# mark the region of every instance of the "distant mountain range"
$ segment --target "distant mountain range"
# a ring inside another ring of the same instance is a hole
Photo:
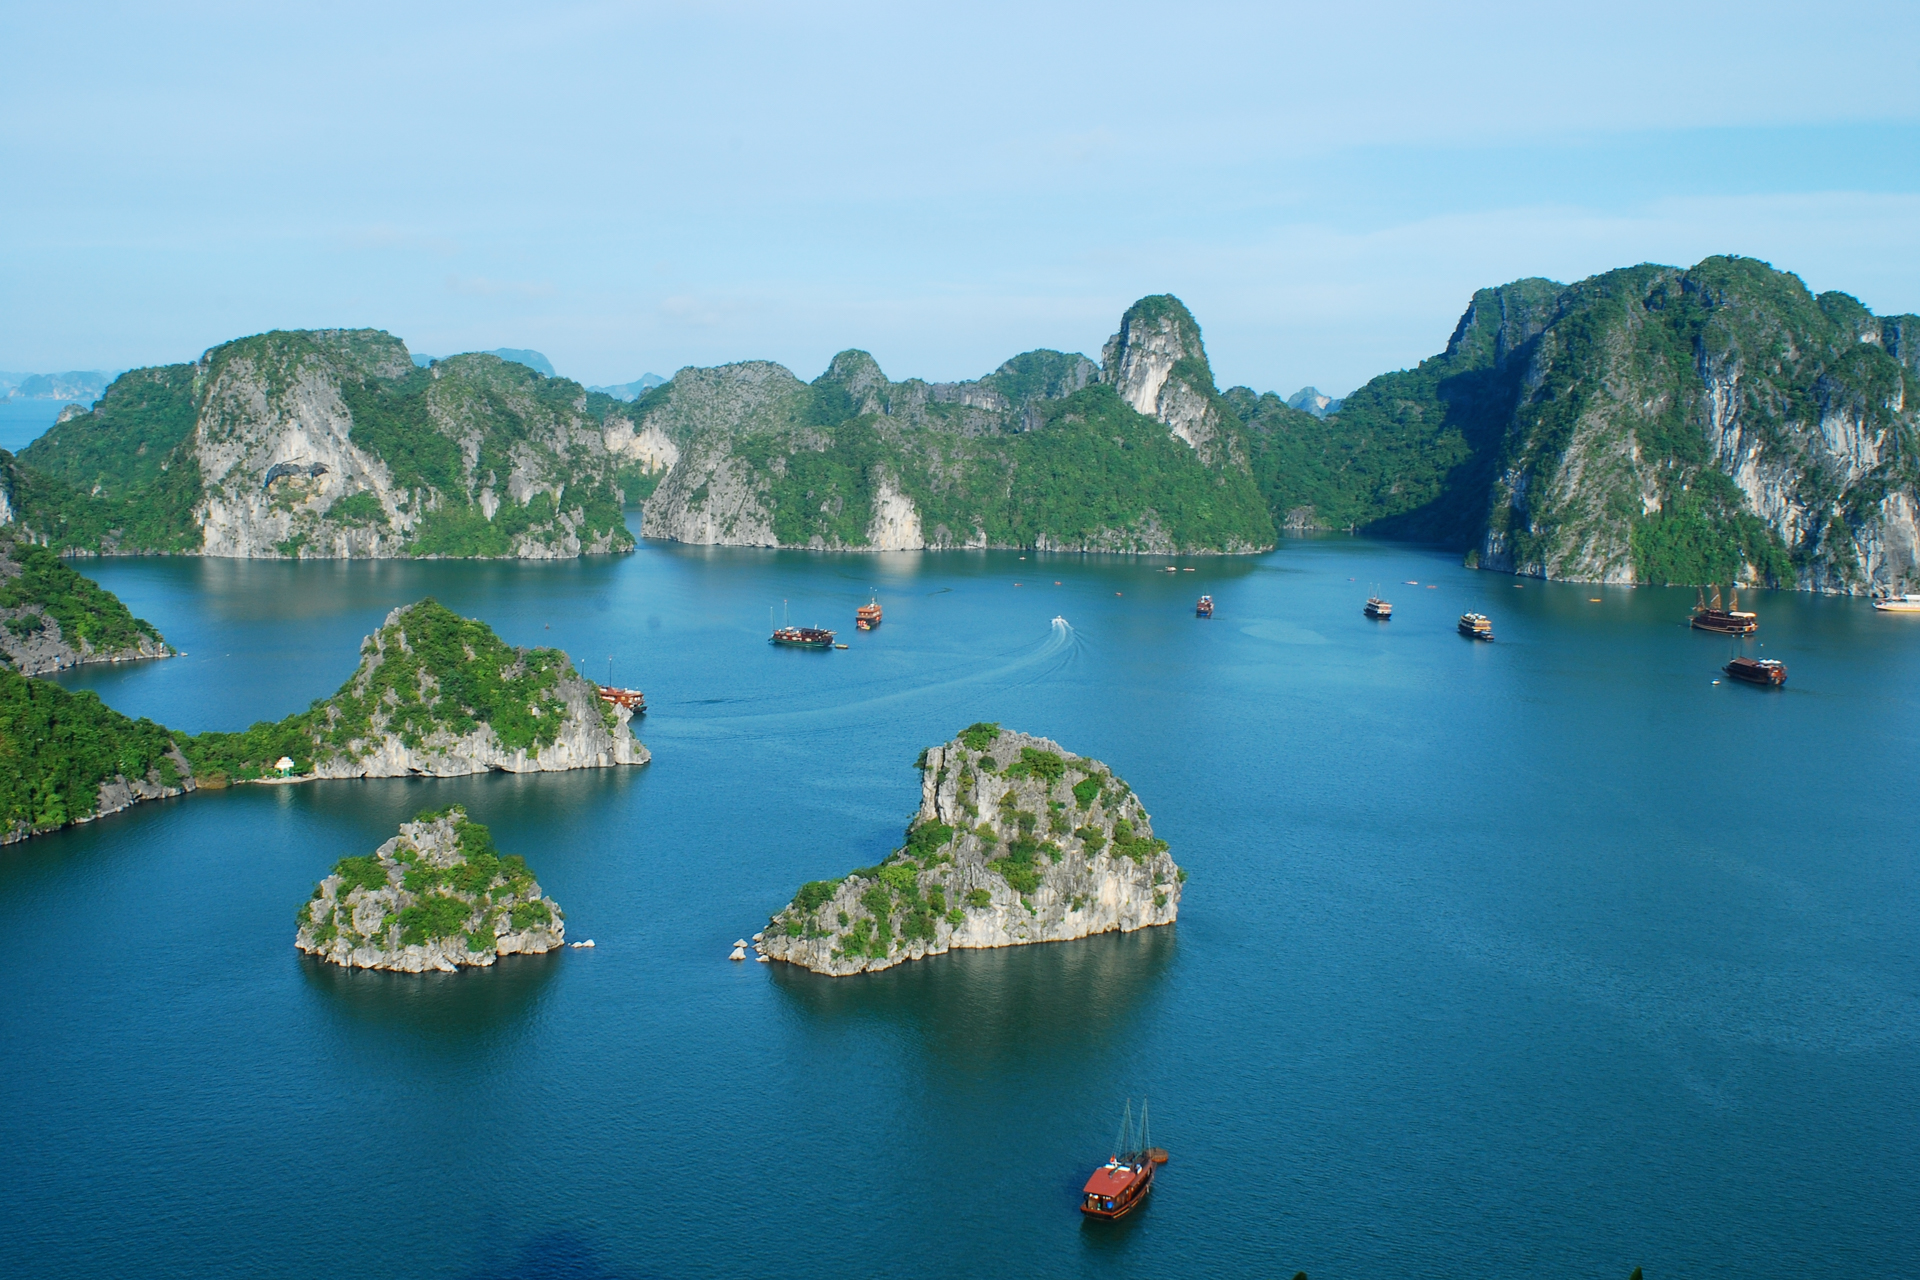
[[[638,379],[627,383],[608,386],[591,386],[587,390],[606,394],[620,401],[631,402],[655,387],[663,384],[666,380],[654,373],[647,373]]]
[[[557,376],[551,362],[541,353],[535,350],[502,348],[475,354],[486,354],[495,356],[505,361],[521,364],[549,378]],[[415,353],[411,358],[416,366],[427,367],[443,357],[434,357]]]
[[[26,373],[0,372],[0,399],[21,400],[40,399],[90,402],[100,396],[116,375],[112,372],[94,371],[70,371],[62,373]]]
[[[425,370],[398,339],[373,330],[272,333],[217,346],[194,364],[132,371],[0,468],[0,515],[69,550],[265,556],[567,556],[630,546],[620,507],[644,501],[645,535],[688,542],[862,551],[973,546],[1142,553],[1247,553],[1270,547],[1283,530],[1348,529],[1453,547],[1479,567],[1564,580],[1661,583],[1754,582],[1827,591],[1920,590],[1920,393],[1919,316],[1877,317],[1846,293],[1812,294],[1798,278],[1751,259],[1713,256],[1690,268],[1636,265],[1568,285],[1531,278],[1476,292],[1441,353],[1334,400],[1308,387],[1291,397],[1215,385],[1197,321],[1169,294],[1135,302],[1100,355],[1031,350],[971,382],[891,381],[867,352],[845,350],[811,383],[772,362],[748,361],[594,390],[537,372],[538,353],[514,350],[450,357]]]
[[[1314,386],[1306,386],[1285,401],[1288,406],[1309,413],[1318,418],[1324,418],[1339,411],[1343,401],[1326,395],[1320,392]]]

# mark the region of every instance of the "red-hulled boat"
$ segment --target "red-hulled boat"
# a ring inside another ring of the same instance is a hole
[[[867,632],[879,627],[883,619],[883,611],[876,598],[872,598],[869,603],[856,609],[856,628]]]
[[[1094,1171],[1084,1189],[1081,1210],[1088,1215],[1112,1219],[1122,1217],[1143,1202],[1150,1192],[1157,1168],[1168,1160],[1167,1151],[1150,1146],[1147,1107],[1145,1100],[1136,1134],[1129,1099],[1116,1143],[1117,1154],[1110,1157],[1108,1162]]]

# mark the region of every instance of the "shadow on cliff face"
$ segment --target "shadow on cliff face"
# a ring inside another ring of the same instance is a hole
[[[305,955],[298,958],[307,987],[329,1013],[357,1028],[404,1032],[417,1038],[465,1051],[478,1042],[491,1042],[528,1019],[564,963],[562,950],[544,954],[501,956],[492,967],[463,969],[454,973],[411,973],[349,969]]]
[[[594,1246],[577,1234],[565,1231],[557,1231],[534,1237],[521,1247],[512,1262],[500,1267],[483,1267],[470,1272],[470,1280],[639,1280],[641,1273],[613,1269],[602,1260]]]
[[[873,973],[834,978],[779,962],[771,966],[772,985],[790,1007],[821,1028],[845,1021],[878,1021],[908,1031],[944,1063],[961,1068],[990,1069],[1029,1059],[1049,1060],[1060,1053],[1080,1053],[1122,1040],[1157,993],[1177,953],[1176,924],[1063,942],[948,952]]]

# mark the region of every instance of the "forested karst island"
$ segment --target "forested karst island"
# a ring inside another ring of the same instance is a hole
[[[86,663],[127,661],[170,656],[174,653],[151,623],[135,617],[118,598],[79,573],[52,551],[18,537],[14,530],[0,524],[0,662],[25,675],[43,675]]]
[[[247,557],[561,557],[629,549],[621,485],[643,475],[630,451],[631,429],[607,420],[616,400],[493,355],[466,355],[417,367],[401,340],[373,329],[271,332],[214,347],[195,363],[134,370],[119,376],[88,412],[72,408],[16,458],[0,458],[1,514],[55,548],[86,553],[170,552]]]
[[[1442,352],[1411,369],[1382,374],[1340,401],[1217,388],[1198,324],[1176,297],[1146,297],[1127,310],[1100,357],[1031,350],[972,382],[891,381],[865,351],[844,351],[810,384],[770,361],[686,369],[629,402],[485,353],[417,365],[401,341],[377,330],[274,332],[223,344],[191,364],[136,370],[118,377],[89,412],[73,411],[16,459],[0,455],[0,522],[66,553],[163,552],[272,557],[559,557],[629,549],[622,509],[643,503],[646,536],[693,543],[863,551],[973,547],[1140,553],[1252,553],[1270,548],[1283,530],[1346,529],[1448,545],[1479,567],[1567,580],[1688,584],[1732,579],[1839,593],[1918,585],[1917,398],[1906,393],[1920,363],[1920,318],[1875,316],[1846,293],[1812,294],[1798,278],[1751,259],[1713,256],[1688,269],[1642,264],[1567,285],[1531,278],[1476,292]]]
[[[1065,940],[1174,922],[1186,876],[1152,832],[1148,816],[1129,786],[1099,762],[1074,755],[1048,740],[977,723],[919,757],[923,799],[901,846],[878,866],[856,870],[839,879],[806,883],[787,907],[774,915],[758,946],[763,955],[836,976],[872,971],[957,948],[983,948]]]
[[[605,701],[560,650],[510,647],[482,622],[459,617],[430,599],[394,611],[362,645],[360,666],[337,693],[277,722],[261,722],[243,731],[185,734],[116,713],[90,691],[74,691],[0,666],[0,844],[119,811],[137,802],[235,783],[290,776],[309,779],[462,775],[493,771],[528,773],[646,764],[651,753],[632,736],[630,710]]]
[[[297,911],[295,945],[301,950],[342,967],[423,972],[492,965],[499,955],[543,953],[564,945],[565,919],[558,905],[546,898],[521,857],[499,853],[486,826],[470,820],[463,808],[456,806],[437,813],[421,813],[370,855],[343,858]]]

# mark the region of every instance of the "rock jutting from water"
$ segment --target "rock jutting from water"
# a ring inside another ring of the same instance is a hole
[[[300,950],[344,967],[423,972],[492,965],[500,955],[543,953],[563,946],[566,928],[560,907],[547,898],[520,857],[499,854],[485,825],[469,821],[463,808],[456,806],[406,823],[371,855],[343,858],[299,910],[295,944]]]
[[[876,867],[857,870],[838,880],[810,882],[776,915],[755,948],[764,955],[835,976],[876,970],[957,948],[984,948],[1066,940],[1175,922],[1184,878],[1130,787],[1099,762],[1074,755],[1048,740],[977,723],[948,743],[921,753],[922,801],[901,847]]]

